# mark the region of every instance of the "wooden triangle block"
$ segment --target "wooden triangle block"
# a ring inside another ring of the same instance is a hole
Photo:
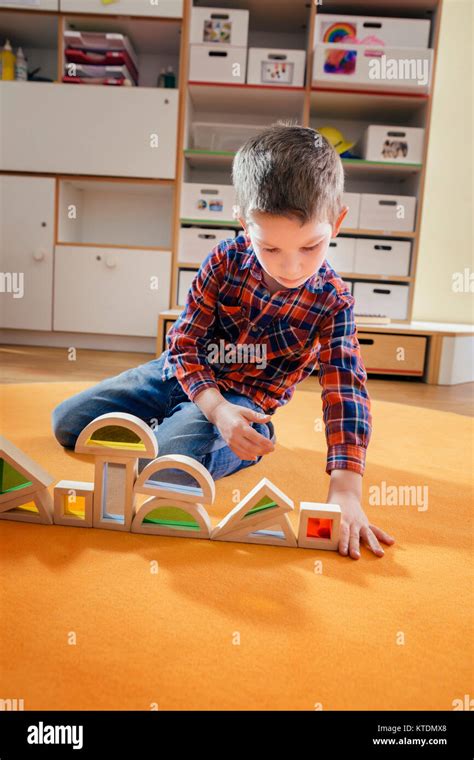
[[[131,532],[185,538],[199,538],[210,539],[211,523],[209,515],[201,504],[184,501],[177,501],[176,499],[151,497],[144,502],[137,512],[132,523]]]
[[[300,502],[300,513],[298,539],[298,546],[301,548],[308,548],[328,550],[337,550],[340,536],[341,509],[339,505],[335,504],[304,502]]]
[[[294,502],[264,476],[259,482],[219,523],[212,532],[211,539],[221,538],[231,533],[240,533],[244,531],[248,533],[261,527],[266,527],[277,522],[279,517],[294,510]]]
[[[35,493],[24,495],[22,494],[9,501],[1,504],[2,510],[0,513],[0,520],[8,520],[40,524],[53,524],[53,502],[51,496],[46,488],[37,490]]]
[[[2,436],[0,436],[0,510],[3,510],[3,504],[10,501],[18,496],[22,498],[39,490],[43,490],[53,482],[53,478],[34,461],[23,452]],[[7,510],[11,507],[6,506]]]
[[[221,535],[213,536],[212,539],[222,541],[266,545],[281,546],[297,548],[297,539],[287,514],[283,514],[265,524],[258,524],[244,529],[240,531],[234,531]]]

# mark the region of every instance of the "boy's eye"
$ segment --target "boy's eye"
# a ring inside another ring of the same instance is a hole
[[[309,251],[315,250],[318,246],[319,245],[314,245],[310,247],[303,247],[302,250]]]
[[[266,252],[273,253],[278,251],[278,249],[274,248],[264,248],[265,253]]]

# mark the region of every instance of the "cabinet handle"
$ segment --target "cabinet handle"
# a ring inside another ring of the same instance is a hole
[[[44,260],[46,256],[46,252],[45,251],[40,249],[33,252],[32,256],[35,261],[42,261]]]
[[[105,262],[107,267],[110,268],[115,268],[117,265],[117,263],[116,259],[110,256],[107,256]]]

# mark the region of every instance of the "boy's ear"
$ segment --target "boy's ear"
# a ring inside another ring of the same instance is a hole
[[[237,219],[241,225],[245,232],[245,234],[249,234],[248,233],[247,227],[245,221],[242,217],[238,216]]]
[[[347,215],[349,208],[348,206],[343,206],[341,211],[333,226],[333,231],[332,238],[335,238],[338,234],[343,221]]]

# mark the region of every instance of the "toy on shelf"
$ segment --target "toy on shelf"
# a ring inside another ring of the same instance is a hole
[[[53,524],[53,507],[52,500],[47,488],[53,481],[52,477],[23,452],[2,436],[0,436],[0,519],[43,524]]]

